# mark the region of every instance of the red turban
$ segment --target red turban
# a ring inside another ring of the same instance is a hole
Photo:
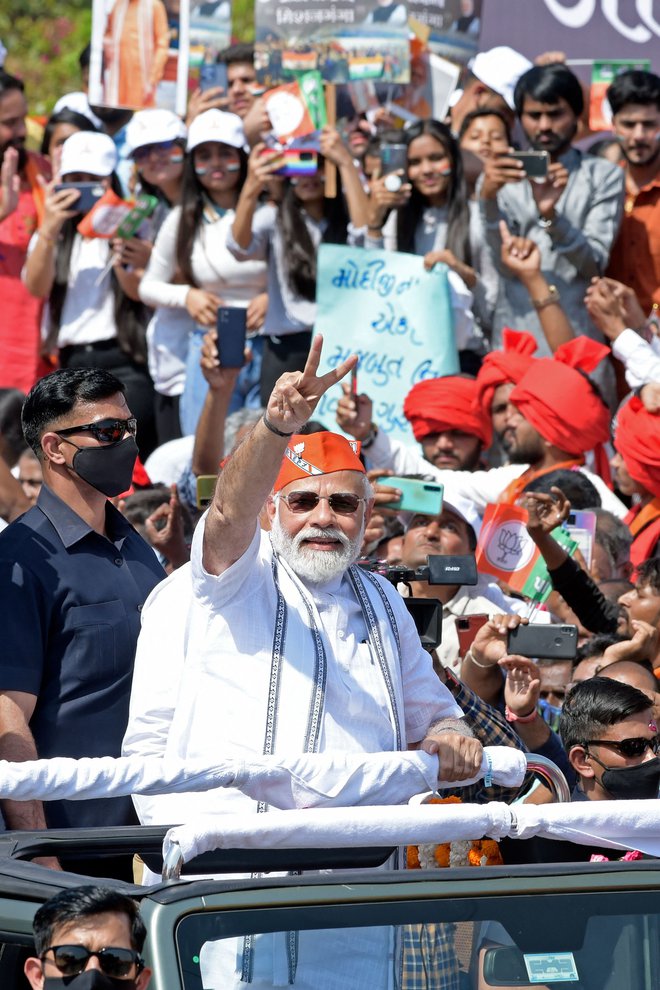
[[[660,415],[649,412],[638,397],[634,396],[620,408],[616,418],[616,427],[614,443],[616,449],[620,454],[631,477],[655,496],[660,497]]]
[[[296,434],[292,436],[286,449],[281,468],[274,485],[273,491],[278,492],[291,482],[312,476],[323,475],[344,470],[351,470],[366,473],[364,466],[359,458],[360,442],[353,440],[349,440],[341,435],[325,431],[312,434]]]
[[[478,437],[485,446],[490,446],[492,430],[490,418],[483,416],[477,402],[477,384],[475,379],[457,376],[449,376],[424,380],[414,385],[404,400],[404,414],[411,424],[415,438],[420,441],[428,435],[453,430],[460,430]]]
[[[510,400],[546,441],[575,457],[608,441],[610,433],[610,413],[591,386],[587,378],[579,371],[590,372],[609,354],[609,348],[585,336],[581,336],[561,345],[552,358],[535,359],[511,393]]]
[[[507,327],[502,332],[503,348],[489,353],[484,358],[476,379],[477,387],[477,401],[485,417],[490,417],[495,390],[501,385],[509,383],[518,383],[533,361],[532,356],[537,349],[537,342],[532,334],[524,331],[516,331]]]

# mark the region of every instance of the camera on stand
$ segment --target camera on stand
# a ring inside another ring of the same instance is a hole
[[[395,588],[400,584],[405,584],[411,593],[411,582],[424,582],[430,585],[462,585],[475,586],[479,580],[474,555],[430,555],[427,559],[427,565],[416,569],[407,568],[402,565],[388,565],[382,561],[363,560],[358,562],[360,566],[387,579]],[[410,596],[402,598],[414,622],[423,647],[430,652],[442,642],[442,604],[436,600]]]

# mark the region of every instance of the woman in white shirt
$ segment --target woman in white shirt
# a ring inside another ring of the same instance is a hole
[[[487,248],[480,231],[478,209],[468,202],[459,147],[448,128],[438,121],[426,119],[405,130],[403,138],[408,148],[406,176],[396,189],[395,176],[387,175],[373,181],[371,187],[371,204],[367,247],[383,247],[423,256],[425,268],[430,269],[437,263],[446,263],[450,270],[450,286],[455,322],[455,333],[462,371],[476,374],[487,346],[480,326],[488,327],[494,298],[489,298],[480,274],[488,264]],[[477,320],[473,320],[472,307]]]
[[[180,205],[172,211],[161,228],[139,290],[142,300],[153,307],[184,308],[195,323],[188,342],[185,383],[180,402],[181,427],[185,435],[194,433],[207,389],[199,364],[203,337],[207,330],[216,325],[218,309],[222,306],[246,307],[248,332],[257,331],[263,322],[266,306],[266,265],[260,260],[243,266],[227,251],[226,242],[242,183],[247,172],[247,156],[244,150],[245,139],[241,121],[236,115],[213,109],[199,115],[190,125]]]
[[[166,219],[181,198],[187,130],[184,123],[176,114],[164,109],[147,109],[134,114],[126,129],[126,147],[135,164],[138,181],[138,191],[156,197],[158,205],[139,230],[139,238],[115,242],[114,247],[123,263],[129,267],[135,278],[134,298],[139,299],[139,285],[150,259],[156,237]],[[179,402],[184,385],[188,339],[195,325],[184,307],[176,308],[158,307],[153,314],[146,330],[148,365],[155,391],[155,420],[159,445],[180,437]]]
[[[147,318],[143,305],[129,297],[131,274],[120,264],[108,266],[113,256],[110,242],[105,238],[84,236],[77,231],[82,215],[75,207],[81,193],[74,189],[55,190],[60,182],[94,182],[121,195],[121,190],[114,171],[117,161],[116,146],[107,134],[82,132],[73,133],[62,145],[60,178],[47,187],[43,224],[32,239],[23,273],[23,280],[32,295],[48,300],[46,347],[57,347],[60,366],[70,368],[99,367],[110,371],[125,384],[127,402],[139,422],[138,442],[143,460],[156,446],[153,403],[153,386],[146,365],[145,329]]]

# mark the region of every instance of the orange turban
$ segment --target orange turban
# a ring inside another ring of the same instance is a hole
[[[597,395],[584,373],[591,371],[609,354],[609,348],[585,336],[580,336],[560,346],[552,358],[535,359],[511,393],[510,400],[546,441],[573,456],[578,456],[608,441],[610,433],[610,412]]]
[[[660,497],[660,415],[649,412],[638,397],[634,396],[620,408],[616,418],[616,428],[614,442],[615,448],[620,454],[631,477],[655,496]]]
[[[313,476],[323,475],[344,470],[351,470],[366,473],[365,468],[359,458],[360,442],[353,440],[348,440],[344,436],[326,431],[312,434],[296,434],[291,437],[284,456],[281,467],[273,488],[274,492],[278,492],[291,482]]]
[[[478,437],[485,446],[490,446],[492,431],[490,418],[483,415],[477,403],[477,382],[472,378],[457,376],[449,376],[424,380],[414,385],[404,400],[404,414],[411,424],[415,438],[420,441],[428,435],[453,430],[460,430]]]
[[[501,385],[509,383],[518,383],[533,361],[532,356],[537,349],[537,342],[532,334],[524,331],[516,331],[507,327],[502,330],[503,349],[489,352],[484,358],[476,379],[477,387],[477,401],[485,417],[491,417],[492,404],[495,390]]]

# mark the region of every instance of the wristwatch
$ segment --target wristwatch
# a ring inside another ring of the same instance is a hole
[[[545,298],[531,300],[532,304],[537,311],[539,311],[550,305],[560,303],[560,294],[558,288],[553,284],[548,286],[548,294]]]
[[[375,424],[371,424],[369,432],[365,438],[361,443],[361,450],[365,450],[369,448],[374,442],[376,438],[378,430],[377,426]]]

